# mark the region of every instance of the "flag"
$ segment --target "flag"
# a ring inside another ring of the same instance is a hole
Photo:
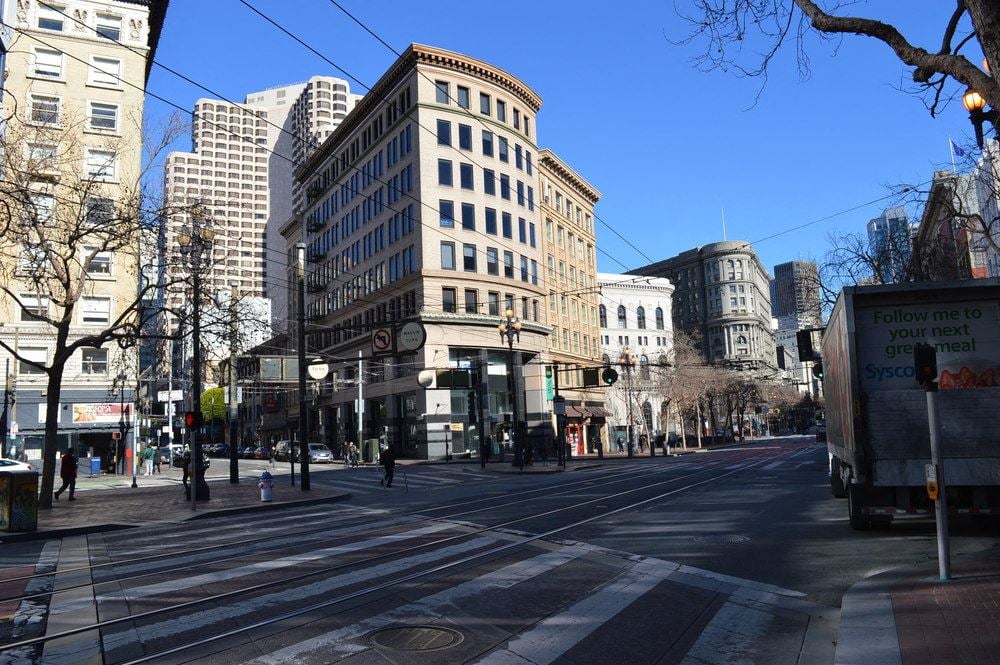
[[[949,139],[954,155],[961,157],[966,157],[966,152],[951,139]]]

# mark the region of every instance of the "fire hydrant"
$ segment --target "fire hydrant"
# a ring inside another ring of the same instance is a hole
[[[272,497],[273,483],[272,476],[266,469],[262,474],[258,486],[261,492],[261,501],[266,502],[272,501]]]

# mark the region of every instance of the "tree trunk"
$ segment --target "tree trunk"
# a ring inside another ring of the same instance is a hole
[[[702,447],[702,423],[700,399],[696,400],[696,425],[697,447],[700,448]]]
[[[1000,4],[995,0],[965,0],[965,4],[978,38],[980,46],[990,65],[992,72],[991,76],[995,79],[1000,75]],[[987,98],[993,108],[998,108],[998,100]]]
[[[43,460],[39,504],[40,509],[51,509],[58,449],[58,422],[62,381],[64,365],[60,363],[49,368],[47,387],[45,431],[42,456]]]

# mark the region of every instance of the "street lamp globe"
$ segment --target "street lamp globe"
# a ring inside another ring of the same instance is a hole
[[[191,235],[184,233],[177,235],[177,240],[179,244],[186,246],[190,245],[192,241]]]
[[[985,108],[985,101],[979,92],[971,88],[968,88],[962,98],[963,104],[967,111],[971,113],[981,111]]]

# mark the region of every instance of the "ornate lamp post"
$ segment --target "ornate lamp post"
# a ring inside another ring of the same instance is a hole
[[[626,374],[626,392],[627,414],[628,421],[627,428],[627,454],[630,459],[634,456],[634,422],[632,408],[632,400],[631,396],[633,373],[634,368],[638,361],[638,357],[626,346],[622,350],[619,356],[618,361],[622,367]]]
[[[968,88],[962,98],[963,105],[969,113],[969,117],[974,127],[978,147],[982,149],[984,144],[983,125],[984,121],[988,121],[993,125],[995,130],[1000,120],[1000,116],[996,109],[986,109],[986,103],[980,93],[972,88]]]
[[[515,338],[519,341],[519,335],[522,325],[521,320],[514,318],[514,312],[508,308],[504,313],[506,320],[497,326],[502,342],[506,341],[508,345],[507,377],[508,389],[512,399],[512,434],[514,441],[515,458],[514,462],[522,471],[524,465],[523,444],[519,424],[517,385],[514,372],[514,351],[513,346]]]
[[[201,330],[200,315],[202,254],[206,250],[210,252],[215,233],[210,229],[200,228],[201,217],[195,214],[193,232],[189,234],[179,234],[178,239],[182,253],[188,253],[192,271],[192,340],[193,348],[192,365],[193,373],[191,403],[197,418],[201,416],[202,366],[200,339]],[[205,471],[202,461],[202,449],[199,428],[193,428],[190,434],[192,465],[191,487],[192,510],[196,510],[196,500],[210,500],[210,491],[204,477]]]
[[[120,418],[119,423],[120,439],[123,446],[127,446],[127,438],[130,428],[130,410],[126,412],[125,399],[125,388],[128,377],[126,373],[122,372],[117,376],[120,392]],[[138,451],[135,438],[133,435],[131,463],[132,479],[131,488],[137,488],[136,469]]]

